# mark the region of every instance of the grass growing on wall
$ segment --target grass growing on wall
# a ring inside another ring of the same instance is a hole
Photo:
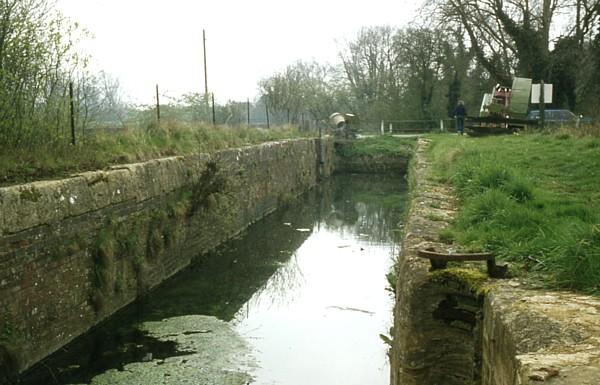
[[[443,235],[446,241],[456,241],[470,251],[493,251],[506,260],[513,261],[523,272],[540,274],[549,286],[573,289],[600,294],[600,168],[600,139],[592,137],[576,137],[563,133],[475,138],[452,136],[433,136],[429,152],[435,176],[444,182],[452,184],[462,205],[453,224]]]
[[[345,144],[339,148],[338,154],[342,156],[350,158],[355,157],[395,156],[405,157],[407,158],[412,155],[416,142],[416,138],[405,138],[386,135],[374,136],[352,141]]]
[[[21,147],[0,148],[0,185],[24,182],[45,178],[60,177],[77,172],[102,169],[110,165],[137,162],[168,156],[207,152],[228,148],[260,143],[275,140],[305,136],[293,127],[283,127],[268,129],[240,127],[217,127],[202,125],[191,125],[172,121],[164,123],[163,128],[147,131],[136,129],[113,132],[99,131],[88,135],[84,142],[73,146],[67,143],[54,142],[36,146],[35,148]]]

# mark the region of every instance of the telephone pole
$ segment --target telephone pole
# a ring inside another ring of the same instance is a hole
[[[206,47],[206,40],[205,31],[203,28],[203,43],[204,63],[204,70],[205,90],[205,97],[208,98],[208,93],[207,74],[207,66]]]

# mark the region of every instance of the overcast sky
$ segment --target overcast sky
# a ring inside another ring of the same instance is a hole
[[[204,92],[202,41],[202,30],[206,30],[209,92],[214,92],[217,101],[254,99],[258,94],[257,84],[259,80],[269,76],[298,60],[316,60],[322,63],[335,63],[345,41],[353,39],[361,27],[381,25],[402,26],[414,19],[419,0],[296,0],[211,0],[58,0],[58,5],[63,13],[73,21],[77,21],[93,34],[93,38],[84,44],[85,50],[92,55],[94,70],[102,69],[119,78],[124,90],[134,101],[152,104],[155,84],[159,84],[162,94],[175,97],[187,92]]]

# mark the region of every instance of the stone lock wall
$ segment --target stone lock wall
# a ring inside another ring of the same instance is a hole
[[[411,194],[411,204],[407,219],[404,224],[404,236],[401,253],[398,259],[393,337],[390,355],[392,385],[465,385],[478,384],[480,361],[480,348],[478,343],[481,330],[481,296],[460,278],[464,275],[471,279],[480,280],[480,275],[461,270],[442,270],[435,274],[429,272],[430,262],[417,256],[418,250],[432,248],[443,253],[452,247],[439,241],[438,233],[452,218],[455,204],[447,187],[437,184],[427,178],[428,164],[424,156],[427,140],[420,139],[410,170]]]
[[[318,179],[332,172],[333,144],[324,140],[322,155],[316,140],[306,139],[276,142],[207,154],[168,158],[114,167],[104,171],[87,172],[62,180],[37,182],[0,189],[0,381],[10,373],[24,370],[188,265],[193,257],[216,246],[274,209],[282,202],[302,193],[317,183]]]

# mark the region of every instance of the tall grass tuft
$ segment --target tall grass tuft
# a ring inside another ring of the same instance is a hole
[[[560,286],[576,289],[581,289],[592,292],[600,293],[600,259],[600,224],[590,224],[576,220],[572,220],[555,229],[553,236],[554,247],[551,248],[544,261],[548,270],[553,274],[554,278]]]

